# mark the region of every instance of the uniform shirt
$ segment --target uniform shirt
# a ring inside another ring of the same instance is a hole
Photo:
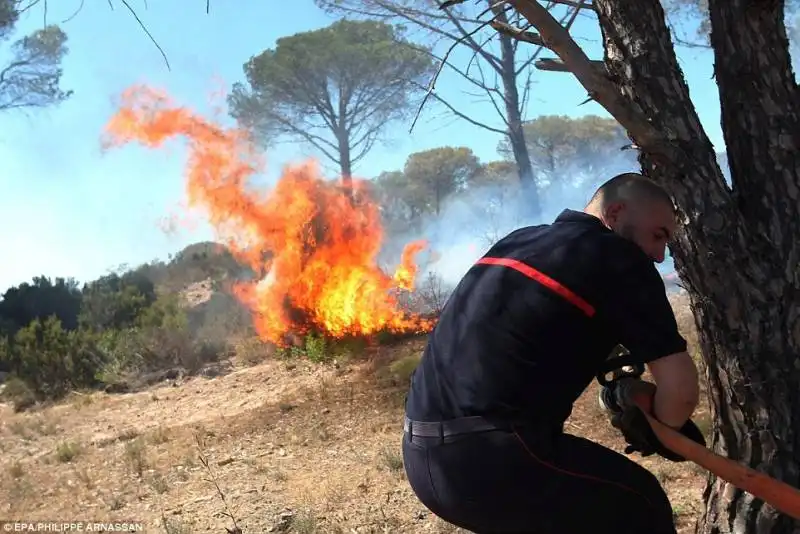
[[[464,276],[445,305],[413,376],[406,403],[406,415],[413,420],[436,421],[476,415],[561,425],[570,414],[573,404],[597,374],[613,348],[620,343],[643,363],[686,350],[686,342],[679,332],[663,283],[653,261],[636,244],[606,228],[598,218],[581,212],[564,210],[552,224],[520,228],[500,240]]]

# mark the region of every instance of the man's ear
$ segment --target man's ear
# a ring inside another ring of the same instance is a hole
[[[616,225],[620,218],[621,214],[625,207],[625,202],[612,202],[607,205],[603,211],[603,216],[607,225],[611,227]]]

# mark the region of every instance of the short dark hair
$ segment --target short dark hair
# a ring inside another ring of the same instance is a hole
[[[628,199],[645,199],[662,201],[674,207],[673,199],[663,187],[641,174],[630,172],[616,175],[601,185],[595,192],[590,200],[589,204],[599,203],[603,205]]]

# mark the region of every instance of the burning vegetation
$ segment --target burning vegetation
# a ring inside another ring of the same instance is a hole
[[[354,180],[352,193],[337,183],[324,180],[314,162],[286,167],[275,187],[265,194],[252,190],[246,182],[262,168],[261,155],[243,130],[221,127],[172,102],[167,95],[144,86],[136,86],[124,92],[119,110],[107,125],[107,146],[120,146],[134,141],[155,149],[169,139],[180,136],[187,139],[189,154],[186,170],[186,189],[190,207],[203,208],[210,223],[225,240],[234,255],[256,273],[254,281],[239,281],[233,291],[252,311],[256,329],[263,340],[285,347],[288,335],[315,331],[334,338],[371,335],[383,331],[398,333],[429,331],[433,321],[404,309],[397,298],[404,292],[412,292],[418,269],[414,257],[427,246],[423,240],[406,244],[399,266],[392,276],[378,267],[377,258],[384,238],[377,204],[371,199],[364,182]]]

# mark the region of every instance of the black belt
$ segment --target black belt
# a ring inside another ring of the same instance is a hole
[[[522,426],[524,423],[516,423],[509,421],[492,421],[480,416],[476,416],[453,419],[441,422],[428,422],[411,420],[406,416],[404,420],[403,431],[408,433],[413,437],[437,437],[441,438],[458,435],[499,430],[504,430],[511,431],[516,426]]]

